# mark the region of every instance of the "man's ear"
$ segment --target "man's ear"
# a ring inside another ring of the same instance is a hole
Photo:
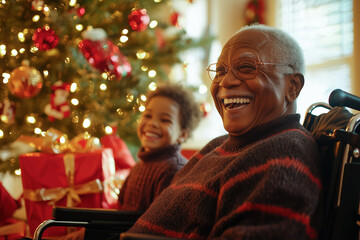
[[[303,74],[299,73],[295,73],[288,76],[288,83],[289,85],[288,90],[286,94],[286,100],[289,102],[294,102],[299,95],[300,92],[304,84],[304,78]]]
[[[185,142],[189,135],[188,130],[181,130],[181,132],[177,140],[177,143],[180,145]]]

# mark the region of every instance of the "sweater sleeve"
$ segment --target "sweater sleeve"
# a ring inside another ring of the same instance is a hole
[[[228,179],[220,190],[217,212],[217,219],[210,235],[212,239],[240,239],[244,240],[251,239],[263,240],[276,239],[317,239],[317,228],[311,220],[319,209],[318,205],[321,192],[321,184],[319,178],[318,160],[316,144],[298,136],[294,140],[280,141],[273,141],[269,144],[263,144],[260,151],[267,152],[267,156],[253,152],[252,164],[246,169],[240,170]]]

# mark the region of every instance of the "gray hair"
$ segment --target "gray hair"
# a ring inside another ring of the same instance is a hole
[[[270,57],[275,61],[280,63],[284,63],[288,64],[292,66],[295,72],[305,74],[305,64],[304,57],[302,49],[296,40],[284,31],[277,28],[259,24],[255,24],[253,25],[249,25],[242,28],[237,32],[248,30],[253,30],[262,32],[268,36],[271,41],[271,50],[270,48],[271,55]]]

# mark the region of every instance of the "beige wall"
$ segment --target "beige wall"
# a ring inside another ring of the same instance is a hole
[[[360,1],[358,0],[353,0],[353,7],[354,11],[353,15],[354,23],[354,53],[352,64],[352,89],[354,94],[358,96],[360,96]]]

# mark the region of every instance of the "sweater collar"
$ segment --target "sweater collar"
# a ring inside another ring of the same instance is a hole
[[[243,135],[239,136],[234,136],[229,134],[228,140],[224,144],[224,148],[229,151],[235,150],[246,146],[255,142],[266,138],[270,136],[285,130],[289,129],[294,128],[298,129],[301,125],[299,124],[300,116],[299,114],[292,114],[283,116],[264,124],[253,129]]]
[[[180,152],[180,145],[176,144],[174,145],[169,145],[155,150],[147,151],[142,147],[140,149],[137,155],[139,159],[145,162],[156,161],[160,161],[172,157],[170,156],[174,156],[177,152]]]

